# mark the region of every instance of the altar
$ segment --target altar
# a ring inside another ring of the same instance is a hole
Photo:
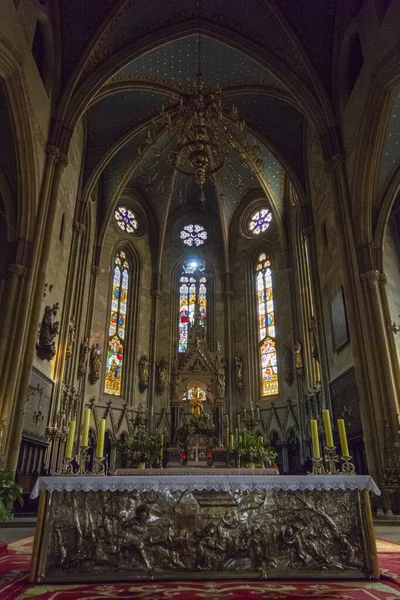
[[[376,548],[368,493],[380,493],[370,476],[271,476],[262,469],[205,469],[184,470],[180,469],[149,469],[132,476],[85,476],[39,477],[31,497],[41,495],[30,575],[32,582],[116,581],[144,579],[277,578],[379,578]]]

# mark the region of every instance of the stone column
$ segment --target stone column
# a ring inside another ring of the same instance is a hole
[[[225,308],[225,322],[226,326],[225,331],[225,356],[227,356],[227,362],[228,366],[227,371],[227,382],[226,380],[227,390],[228,405],[226,408],[227,413],[229,416],[230,428],[234,427],[235,418],[234,417],[235,412],[234,409],[234,388],[232,375],[233,357],[233,347],[232,324],[232,300],[233,294],[231,282],[231,273],[225,273],[225,288],[224,292]]]
[[[150,365],[148,401],[148,413],[149,427],[150,431],[154,431],[155,421],[155,404],[156,382],[156,366],[157,358],[158,338],[160,303],[162,294],[161,289],[161,273],[158,272],[154,274],[153,283],[151,294],[153,299],[152,314],[150,337],[149,359]]]
[[[400,405],[400,365],[393,333],[391,316],[390,311],[387,294],[387,290],[386,286],[388,278],[385,273],[380,273],[379,278],[379,285],[380,295],[384,320],[384,327],[387,332],[387,337],[388,345],[391,361],[393,377],[397,398],[397,404]]]
[[[175,446],[176,442],[176,439],[175,441],[177,426],[178,426],[179,412],[181,404],[179,400],[175,399],[172,399],[170,404],[171,410],[171,437],[170,442],[171,446]]]

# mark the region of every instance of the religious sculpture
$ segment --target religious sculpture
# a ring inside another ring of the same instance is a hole
[[[157,384],[158,392],[161,396],[164,393],[166,385],[167,377],[167,362],[166,360],[163,356],[160,361],[159,361],[156,366],[157,380]]]
[[[193,388],[193,392],[192,396],[190,400],[190,406],[191,416],[195,418],[196,419],[200,418],[203,412],[202,399],[200,393],[200,388],[196,386],[196,387]]]
[[[70,320],[68,331],[66,347],[66,357],[70,357],[72,355],[74,343],[75,341],[75,318],[73,315]]]
[[[301,343],[297,341],[294,346],[295,362],[296,371],[297,375],[302,375],[303,373],[303,367],[302,348]]]
[[[143,355],[140,360],[139,363],[139,389],[142,394],[148,387],[149,375],[149,361],[147,356]]]
[[[284,381],[292,386],[293,380],[292,355],[289,347],[286,343],[281,346],[281,350],[282,372]]]
[[[236,355],[235,359],[236,373],[236,382],[237,390],[242,394],[244,390],[243,375],[243,358],[241,357],[237,357]]]
[[[95,343],[92,347],[90,357],[90,366],[89,381],[93,384],[100,378],[100,374],[102,361],[102,354],[99,343]]]
[[[179,389],[179,377],[178,362],[179,361],[175,360],[172,371],[170,384],[171,398],[176,398],[178,397]]]
[[[80,348],[79,358],[78,371],[78,376],[81,377],[85,375],[87,370],[87,365],[90,346],[89,348],[89,340],[87,336],[84,341],[81,343]]]
[[[216,361],[216,367],[215,367],[217,375],[216,396],[220,398],[225,397],[225,363],[222,357],[218,354]]]
[[[41,324],[38,343],[36,345],[37,356],[42,360],[47,360],[49,361],[53,359],[56,353],[55,342],[55,338],[59,331],[59,321],[53,321],[59,309],[59,303],[57,302],[51,307],[46,305],[44,316]]]
[[[309,334],[310,332],[311,353],[312,357],[318,362],[319,362],[319,354],[317,338],[317,334],[316,321],[314,316],[312,316],[310,321]]]

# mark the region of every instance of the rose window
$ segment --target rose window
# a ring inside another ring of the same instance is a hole
[[[249,229],[253,234],[257,235],[267,230],[269,226],[272,219],[272,213],[268,209],[264,208],[255,213],[251,218],[249,224]]]
[[[138,226],[138,222],[136,217],[134,213],[129,209],[123,206],[119,206],[114,212],[114,216],[120,228],[124,231],[128,233],[133,233],[137,230]]]
[[[180,233],[180,238],[182,239],[183,243],[190,247],[194,246],[197,247],[201,246],[206,241],[208,236],[207,232],[204,227],[198,224],[189,224],[184,226]]]

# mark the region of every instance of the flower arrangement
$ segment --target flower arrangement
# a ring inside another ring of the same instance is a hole
[[[22,505],[23,502],[22,497],[22,490],[20,486],[18,486],[14,479],[12,471],[4,469],[5,470],[0,470],[0,520],[6,520],[10,518],[13,505],[16,500]]]
[[[152,466],[155,461],[160,458],[162,443],[163,442],[162,435],[158,433],[152,434],[147,433],[144,429],[139,429],[134,436],[125,439],[118,444],[121,456],[122,462],[126,468],[131,468],[136,466],[141,463],[146,463],[146,466]]]
[[[277,454],[275,450],[265,443],[263,437],[255,433],[245,431],[238,441],[234,444],[233,453],[236,463],[243,466],[254,464],[260,464],[266,467],[270,467],[274,464]]]

